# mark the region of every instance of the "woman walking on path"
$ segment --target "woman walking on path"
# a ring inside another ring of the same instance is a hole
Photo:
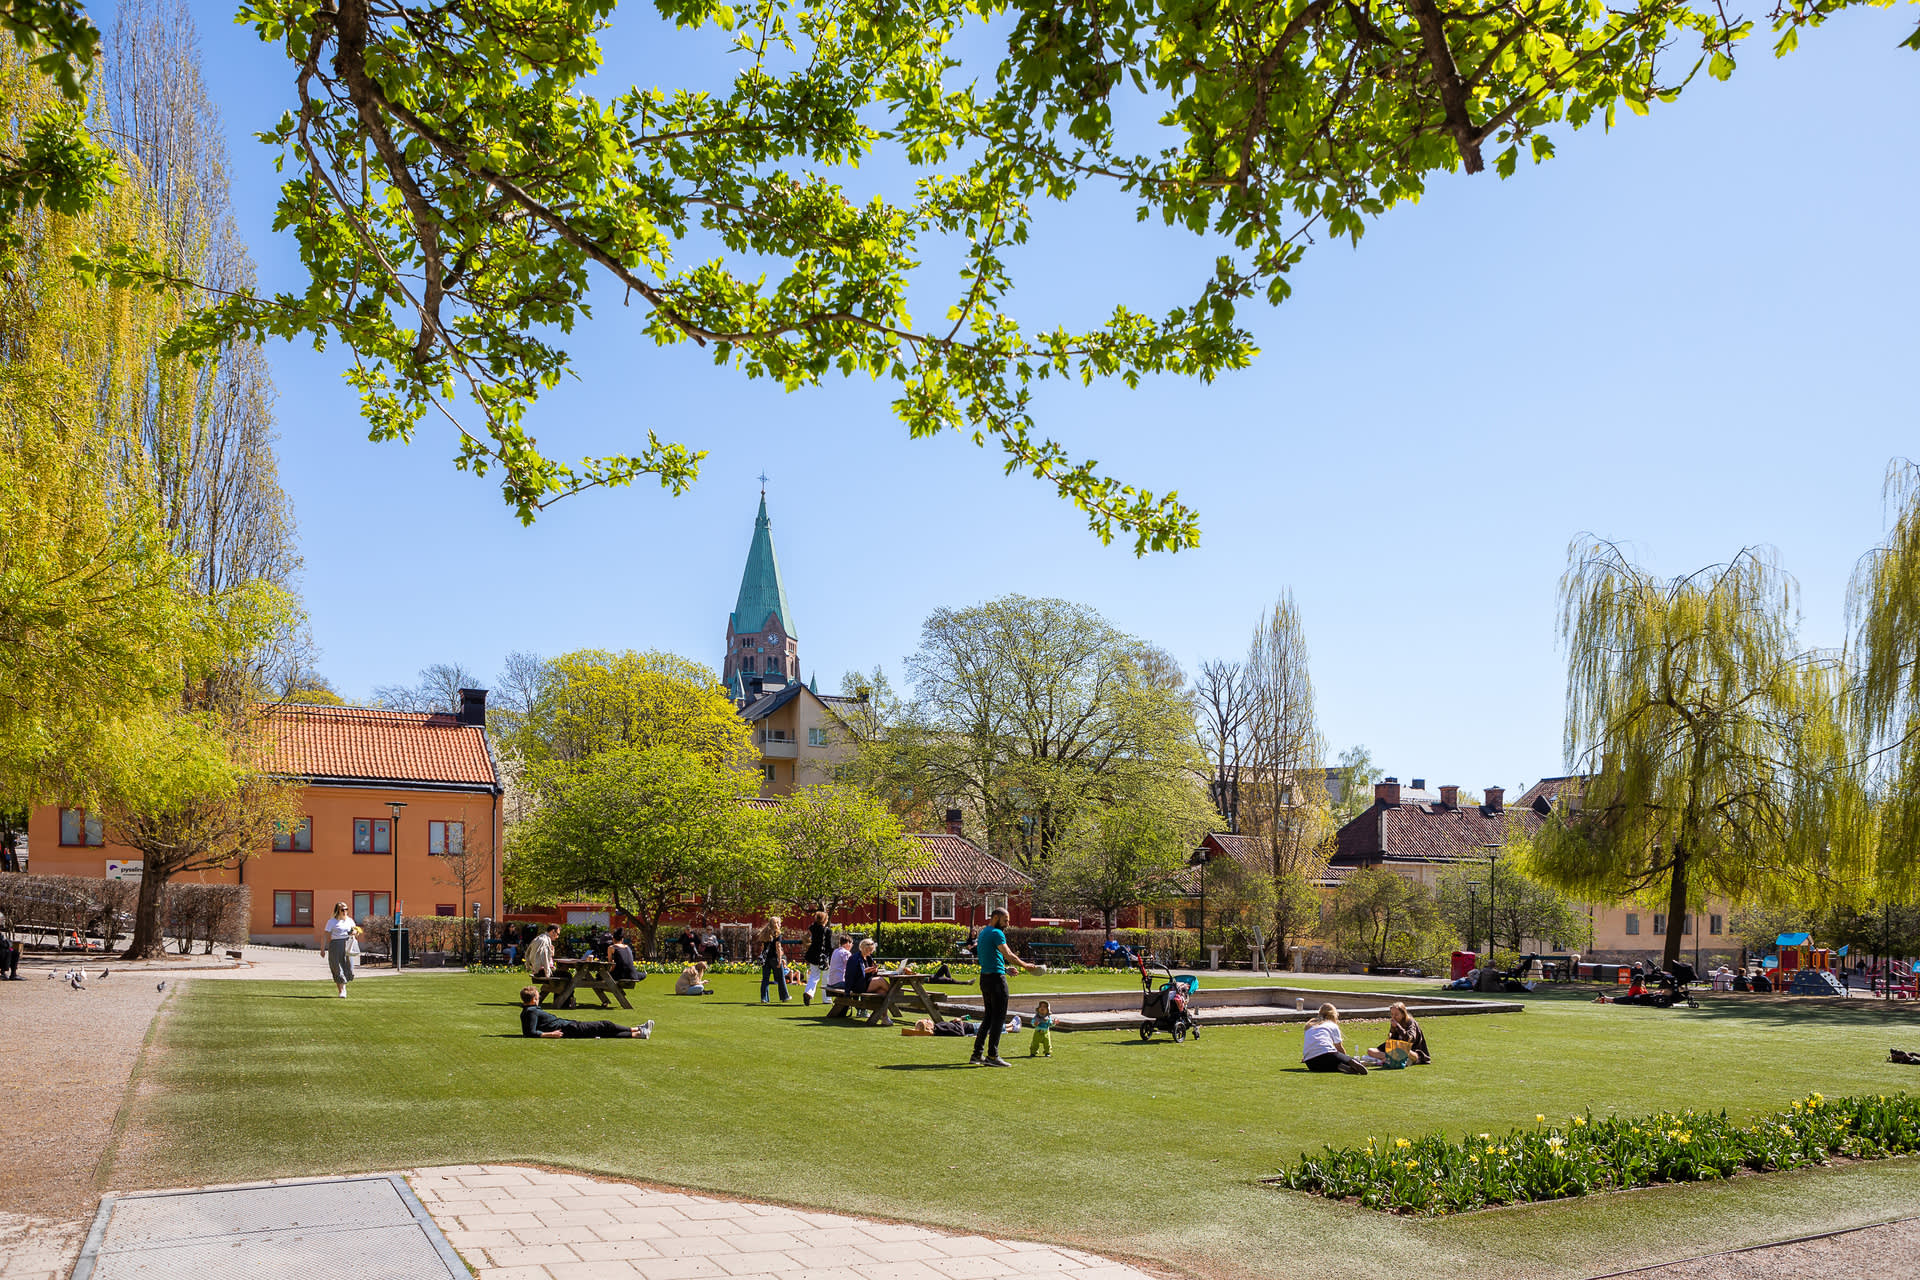
[[[762,930],[763,950],[761,958],[761,974],[760,1003],[769,1004],[768,993],[769,978],[777,980],[781,1003],[790,1002],[785,973],[785,959],[780,936],[783,922],[780,916],[770,916]]]
[[[805,961],[808,967],[805,986],[803,992],[803,1004],[809,1006],[828,963],[830,954],[828,916],[826,911],[822,910],[815,913],[809,928],[809,940]]]
[[[362,931],[350,916],[348,904],[344,901],[336,903],[332,916],[324,925],[327,941],[327,951],[330,973],[336,984],[338,997],[345,998],[348,985],[354,978],[349,949],[353,941]]]
[[[1006,965],[1010,963],[1027,971],[1038,970],[1040,966],[1023,961],[1007,945],[1005,929],[1010,919],[1007,909],[1001,906],[992,912],[989,924],[980,931],[975,943],[980,968],[979,983],[984,1005],[981,1023],[975,1037],[970,1065],[1000,1067],[1011,1066],[999,1054],[999,1042],[1007,1016],[1009,994],[1006,979]]]

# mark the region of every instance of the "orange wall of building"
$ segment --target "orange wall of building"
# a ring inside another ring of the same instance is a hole
[[[352,825],[354,818],[389,818],[388,801],[406,801],[397,828],[399,895],[404,915],[431,916],[439,904],[455,904],[456,915],[471,911],[470,901],[480,901],[484,915],[501,918],[500,861],[501,837],[500,798],[484,793],[316,785],[308,787],[303,810],[312,820],[312,852],[259,852],[238,869],[181,876],[180,880],[246,884],[251,890],[252,938],[319,946],[322,923],[338,900],[351,903],[353,892],[393,892],[395,854],[353,854]],[[139,860],[139,853],[110,843],[102,847],[60,846],[58,808],[44,805],[31,814],[29,832],[32,873],[103,877],[107,860]],[[491,871],[462,903],[460,889],[443,860],[428,854],[429,821],[463,821],[466,847],[491,863]],[[273,925],[274,891],[304,890],[313,892],[313,928]]]

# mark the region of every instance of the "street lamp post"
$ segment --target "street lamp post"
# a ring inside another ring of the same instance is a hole
[[[393,872],[390,905],[390,936],[389,941],[393,964],[396,971],[404,967],[401,943],[402,930],[398,884],[398,833],[401,810],[408,806],[406,802],[388,801],[392,817],[389,838],[389,853],[392,860]]]
[[[1468,882],[1465,887],[1469,898],[1469,912],[1468,916],[1469,930],[1469,936],[1467,940],[1467,950],[1477,954],[1477,890],[1480,882]]]
[[[1194,851],[1189,860],[1189,866],[1198,866],[1200,874],[1200,916],[1199,939],[1200,951],[1204,953],[1206,948],[1205,939],[1206,917],[1206,867],[1210,858],[1209,851],[1203,847]]]
[[[1488,845],[1489,855],[1489,879],[1487,883],[1489,902],[1489,923],[1488,953],[1491,957],[1497,950],[1495,906],[1496,908],[1497,872],[1497,859],[1500,845]]]

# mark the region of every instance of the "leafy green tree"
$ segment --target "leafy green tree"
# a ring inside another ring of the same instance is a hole
[[[117,747],[93,781],[93,803],[101,811],[108,840],[139,852],[143,861],[132,935],[125,959],[158,957],[164,949],[162,907],[166,883],[185,873],[229,869],[268,849],[275,832],[295,821],[303,790],[299,781],[273,776],[264,770],[266,724],[246,712],[215,711],[156,712],[123,721],[116,727]]]
[[[14,224],[39,211],[67,217],[79,217],[101,198],[118,175],[109,150],[92,138],[84,122],[85,86],[100,53],[100,33],[72,0],[0,0],[0,31],[13,36],[13,47],[0,46],[0,113],[12,126],[0,140],[0,246],[18,247],[22,238]]]
[[[1084,808],[1046,864],[1039,891],[1052,904],[1099,912],[1109,938],[1121,910],[1181,895],[1191,853],[1205,835],[1212,811],[1190,787],[1175,785],[1152,795]]]
[[[663,914],[718,886],[765,882],[773,851],[760,811],[742,803],[758,791],[752,773],[711,763],[682,744],[642,747],[618,746],[575,760],[553,760],[531,768],[528,781],[535,800],[529,812],[509,831],[507,874],[515,901],[548,903],[569,899],[604,901],[632,915],[638,924],[640,953],[649,954]]]
[[[1491,869],[1469,863],[1440,877],[1435,893],[1440,920],[1457,939],[1472,943],[1484,938],[1492,945],[1521,952],[1530,940],[1563,949],[1586,951],[1592,944],[1592,923],[1583,905],[1535,879],[1521,869],[1524,858],[1510,845],[1506,855],[1495,860]]]
[[[1529,870],[1547,883],[1591,901],[1650,900],[1678,920],[1712,894],[1739,901],[1846,898],[1862,892],[1862,800],[1855,785],[1841,709],[1844,676],[1835,657],[1804,652],[1797,641],[1794,586],[1766,554],[1749,548],[1727,563],[1671,580],[1648,574],[1611,543],[1574,543],[1561,589],[1562,635],[1569,651],[1565,749],[1584,785],[1569,790],[1531,843]],[[1683,935],[1672,929],[1665,938],[1664,963],[1678,960]]]
[[[832,917],[845,904],[877,901],[905,879],[931,865],[932,857],[924,845],[905,836],[899,821],[878,798],[858,788],[837,784],[799,788],[782,799],[770,822],[770,836],[780,855],[771,870],[771,899],[799,904],[824,906]]]
[[[1323,925],[1343,953],[1362,957],[1367,964],[1385,965],[1396,959],[1424,955],[1428,938],[1440,920],[1433,894],[1419,883],[1380,868],[1368,867],[1359,869],[1340,886],[1333,896]]]
[[[531,706],[518,720],[509,745],[516,756],[531,764],[582,759],[615,748],[685,747],[713,767],[743,767],[752,762],[751,733],[711,669],[676,655],[657,652],[579,650],[550,659],[532,690]]]
[[[1356,745],[1342,752],[1336,759],[1335,771],[1339,781],[1340,797],[1330,803],[1331,819],[1336,830],[1374,804],[1373,787],[1383,772],[1364,745]]]
[[[1476,6],[1453,0],[1232,0],[1205,7],[1124,0],[1087,10],[1033,0],[854,0],[834,6],[659,0],[655,43],[691,53],[725,44],[739,68],[728,86],[665,84],[589,97],[614,0],[476,0],[456,5],[377,0],[246,0],[241,17],[285,54],[294,108],[266,132],[289,171],[279,214],[300,245],[308,287],[266,299],[243,290],[181,336],[188,346],[272,334],[345,344],[374,438],[409,439],[428,413],[470,410],[480,421],[460,424],[458,466],[500,474],[506,500],[526,519],[560,495],[649,476],[676,492],[694,479],[701,453],[651,436],[641,452],[561,464],[544,457],[526,426],[527,408],[571,367],[561,338],[587,319],[596,279],[645,309],[650,336],[793,389],[838,374],[884,378],[896,388],[893,410],[915,436],[960,430],[1082,507],[1097,534],[1132,533],[1137,551],[1193,545],[1198,524],[1177,497],[1129,487],[1036,433],[1032,396],[1045,380],[1173,373],[1209,379],[1256,354],[1236,308],[1251,297],[1278,302],[1313,238],[1358,239],[1372,219],[1421,195],[1433,173],[1514,172],[1522,157],[1543,161],[1566,132],[1673,100],[1698,66],[1723,79],[1753,25],[1687,0]],[[1035,332],[1009,313],[1015,247],[1028,243],[1044,204],[1068,204],[1087,187],[1117,191],[1147,217],[1217,240],[1223,251],[1188,303],[1157,316],[1101,303],[1102,321]],[[75,5],[6,0],[7,25],[68,68],[89,34]],[[905,302],[950,244],[961,262],[941,313],[916,323]],[[1771,20],[1784,53],[1807,27],[1863,0],[1782,0]],[[146,280],[177,278],[157,254],[122,253],[114,269]],[[892,191],[870,196],[855,171],[899,173]]]
[[[950,803],[972,812],[985,830],[987,846],[1036,874],[1085,807],[1158,792],[1164,786],[1187,786],[1200,766],[1193,740],[1193,717],[1178,681],[1168,678],[1166,655],[1121,632],[1087,606],[1015,595],[962,609],[936,609],[923,626],[920,649],[907,662],[916,697],[880,735],[862,767],[860,781],[888,795],[932,796],[935,808]]]
[[[1887,472],[1886,499],[1895,516],[1885,541],[1864,557],[1851,582],[1848,607],[1853,629],[1850,657],[1854,668],[1852,708],[1866,784],[1874,801],[1873,833],[1877,844],[1876,873],[1878,893],[1886,900],[1909,904],[1920,889],[1920,771],[1920,465],[1897,461]]]

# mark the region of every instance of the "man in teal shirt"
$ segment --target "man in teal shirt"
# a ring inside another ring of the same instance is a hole
[[[1021,960],[1007,945],[1005,930],[1010,918],[1006,908],[998,907],[991,914],[989,924],[981,930],[976,940],[975,952],[980,965],[980,987],[984,1005],[983,1020],[975,1038],[970,1064],[976,1066],[1006,1067],[1012,1065],[1000,1057],[999,1042],[1007,1016],[1009,995],[1006,978],[1009,963],[1029,972],[1040,967]]]

